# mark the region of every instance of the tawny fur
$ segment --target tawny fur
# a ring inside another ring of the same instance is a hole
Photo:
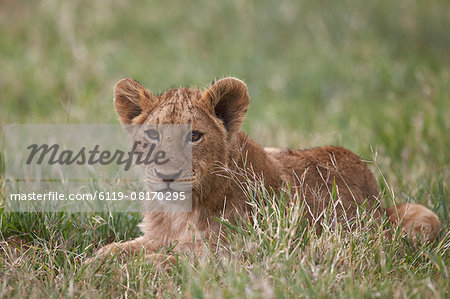
[[[250,102],[246,85],[240,80],[233,78],[225,78],[214,83],[205,92],[198,89],[184,88],[172,89],[159,96],[155,96],[136,81],[131,79],[123,79],[117,83],[114,89],[114,104],[121,122],[125,124],[191,124],[193,129],[204,133],[202,140],[194,146],[192,154],[193,162],[193,202],[192,213],[145,213],[141,227],[143,236],[131,241],[107,245],[99,250],[99,255],[118,250],[129,252],[135,252],[143,250],[150,255],[161,248],[176,242],[175,251],[202,251],[204,242],[215,243],[221,225],[215,219],[223,217],[233,222],[250,212],[248,200],[239,185],[239,180],[245,180],[237,174],[237,182],[226,175],[231,173],[238,174],[249,170],[256,176],[264,179],[265,187],[279,192],[283,183],[289,183],[306,203],[308,208],[304,216],[311,220],[318,220],[330,203],[333,184],[337,187],[339,202],[335,208],[336,217],[338,221],[350,220],[357,216],[357,208],[363,206],[379,221],[385,211],[393,224],[401,223],[407,234],[414,238],[418,235],[422,241],[433,241],[439,232],[440,224],[436,215],[425,207],[415,204],[406,204],[384,210],[376,200],[379,193],[376,180],[366,165],[357,155],[342,147],[330,146],[295,151],[272,148],[265,149],[239,130]]]
[[[392,223],[400,225],[405,232],[415,241],[418,239],[422,242],[433,241],[438,235],[440,228],[440,222],[436,214],[424,206],[412,203],[406,203],[386,209],[386,214]]]

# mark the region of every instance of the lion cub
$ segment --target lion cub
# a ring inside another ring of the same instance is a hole
[[[386,210],[380,206],[377,200],[379,193],[376,180],[368,168],[357,155],[342,147],[330,146],[297,151],[273,149],[264,149],[240,130],[242,123],[250,102],[246,84],[237,78],[224,78],[212,84],[208,89],[182,88],[171,89],[163,94],[156,96],[133,79],[121,79],[114,88],[114,105],[122,124],[192,124],[192,211],[184,213],[171,213],[165,212],[145,213],[141,228],[144,235],[132,241],[110,244],[97,251],[100,256],[117,251],[128,253],[144,251],[151,256],[162,247],[176,243],[175,251],[201,250],[205,241],[213,243],[217,242],[220,226],[215,219],[222,217],[234,222],[251,211],[247,198],[239,185],[239,180],[244,181],[244,176],[234,180],[224,175],[224,168],[230,173],[240,173],[247,170],[262,178],[266,188],[279,191],[284,182],[290,184],[305,202],[307,208],[304,216],[309,220],[318,220],[329,205],[334,183],[338,191],[339,204],[334,207],[338,221],[350,220],[356,216],[357,208],[364,205],[379,222],[384,212],[393,224],[401,223],[404,230],[413,238],[419,237],[421,241],[434,241],[440,229],[439,218],[429,209],[417,204],[404,204]],[[167,182],[161,177],[161,182]]]

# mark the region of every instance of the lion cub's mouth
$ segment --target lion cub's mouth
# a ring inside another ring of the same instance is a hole
[[[192,192],[192,189],[194,180],[192,179],[180,179],[169,182],[166,182],[161,179],[157,180],[153,179],[144,179],[143,182],[145,182],[152,191],[157,192]]]
[[[192,179],[181,179],[179,180],[175,180],[169,183],[192,183],[195,181]],[[161,179],[157,180],[151,179],[144,179],[143,182],[154,183],[163,183],[165,182]]]

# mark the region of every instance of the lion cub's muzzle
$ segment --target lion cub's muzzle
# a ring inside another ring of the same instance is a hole
[[[180,192],[188,192],[192,191],[192,183],[193,181],[191,177],[186,176],[185,172],[183,169],[175,171],[173,170],[162,170],[154,169],[152,174],[147,176],[143,181],[147,183],[147,187],[152,191],[157,192],[164,192],[168,191],[171,192],[175,191]]]
[[[179,172],[170,173],[166,174],[162,172],[160,172],[156,169],[155,168],[155,173],[158,177],[162,179],[163,182],[170,183],[174,182],[176,178],[178,178],[182,172],[182,170],[178,171]]]

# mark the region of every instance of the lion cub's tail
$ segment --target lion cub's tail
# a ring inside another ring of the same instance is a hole
[[[391,207],[386,210],[387,216],[393,224],[400,224],[402,228],[412,240],[416,241],[418,237],[421,242],[431,242],[435,240],[441,227],[439,219],[436,214],[427,208],[421,205],[412,203],[406,203],[400,205]]]

